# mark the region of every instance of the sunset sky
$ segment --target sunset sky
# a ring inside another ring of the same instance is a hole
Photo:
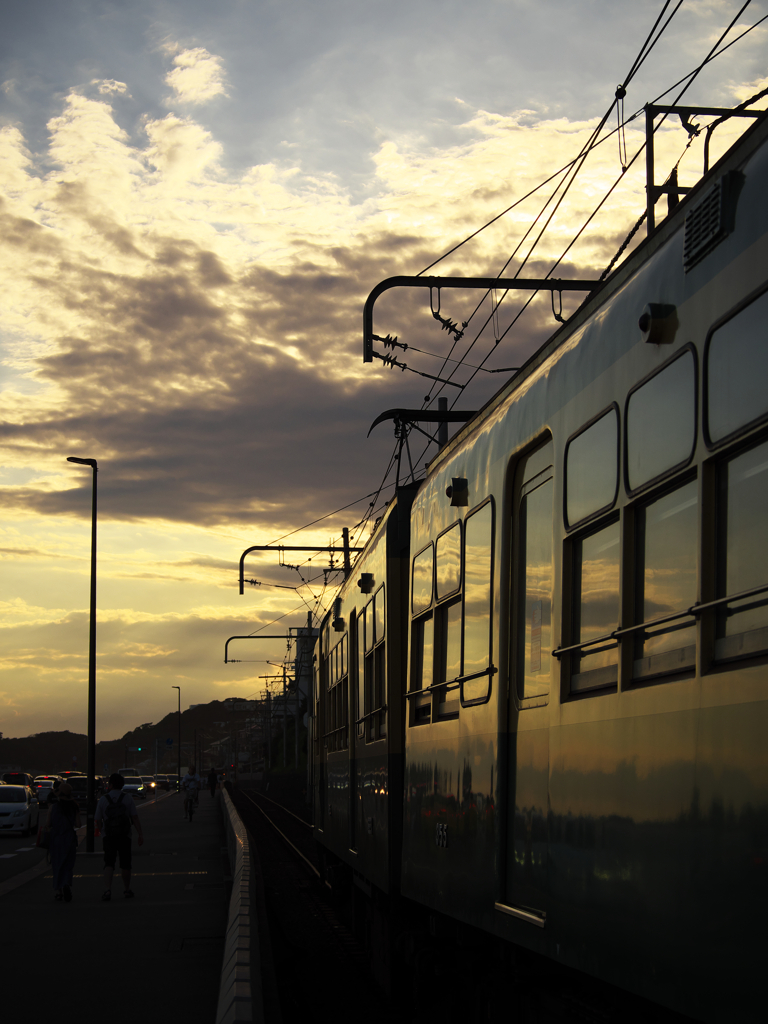
[[[438,392],[427,378],[361,362],[361,313],[366,294],[385,276],[417,273],[574,158],[612,102],[662,8],[663,0],[477,0],[473,4],[434,0],[328,0],[324,2],[38,0],[4,5],[0,60],[0,488],[0,730],[8,737],[55,729],[86,730],[91,472],[65,462],[68,454],[99,460],[98,739],[110,739],[174,710],[180,684],[183,705],[257,693],[286,651],[282,642],[244,642],[230,652],[247,663],[223,665],[224,640],[231,634],[281,631],[328,607],[338,575],[323,584],[321,555],[300,570],[313,584],[295,591],[302,579],[271,555],[248,563],[248,574],[264,583],[237,594],[237,560],[244,547],[271,542],[354,501],[352,506],[285,541],[326,545],[392,495],[390,486],[369,510],[393,452],[391,424],[364,436],[377,413],[394,406],[418,406]],[[698,66],[743,4],[727,0],[686,0],[626,90],[626,118]],[[458,409],[477,409],[506,379],[487,370],[518,365],[556,326],[544,295],[496,346],[522,302],[509,296],[460,367],[446,394]],[[592,154],[525,267],[529,276],[544,276],[622,170],[615,134]],[[644,208],[644,162],[641,156],[561,265],[561,276],[599,276]],[[701,71],[684,102],[732,106],[766,86],[767,21]],[[439,375],[451,341],[430,314],[427,293],[390,293],[377,304],[376,328],[424,351],[397,354],[409,367]],[[433,274],[495,275],[502,269],[558,182],[557,178],[432,270]],[[685,149],[687,134],[670,118],[656,143],[664,175]],[[466,320],[481,296],[458,292],[443,298],[443,315]],[[696,140],[680,162],[680,183],[693,185],[702,171],[701,140]],[[768,15],[768,0],[752,0],[725,42]],[[747,126],[731,122],[714,134],[714,158]],[[492,310],[486,302],[453,357],[462,355]],[[625,128],[628,158],[642,145],[643,118]],[[519,250],[508,273],[518,268],[538,231]],[[371,532],[366,524],[353,532],[358,544]]]

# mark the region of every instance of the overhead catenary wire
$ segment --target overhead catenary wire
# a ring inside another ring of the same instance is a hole
[[[723,52],[737,41],[742,38],[760,24],[765,18],[760,19],[760,20],[740,34],[737,40],[734,40],[725,47],[721,47],[721,44],[735,24],[741,16],[751,0],[747,0],[739,10],[738,12],[721,34],[717,41],[704,59],[692,72],[690,72],[679,81],[673,88],[684,82],[686,83],[676,98],[674,102],[677,103],[696,78],[704,66]],[[624,174],[624,169],[619,177],[613,184],[596,208],[591,213],[585,222],[558,259],[548,272],[547,276],[549,276],[559,264],[578,239],[597,213],[602,207],[617,186]],[[483,326],[465,351],[462,359],[454,361],[458,364],[456,369],[452,370],[450,376],[452,376],[463,362],[466,357],[491,319],[491,317],[489,317]],[[490,356],[496,349],[501,338],[496,338],[495,336],[493,346],[481,362],[479,367],[475,368],[474,373],[472,373],[467,381],[465,381],[465,388],[476,375],[479,369],[484,369],[484,364]],[[530,296],[512,322],[507,328],[501,337],[503,338],[510,329],[513,324],[516,323],[522,313],[528,306],[537,293],[535,293]],[[580,154],[571,164],[572,167],[578,159],[583,155],[585,159],[591,148],[595,148],[595,146],[606,140],[596,140],[595,132],[592,133],[591,140],[595,140],[593,145],[585,152],[586,147],[583,147]],[[645,144],[643,144],[635,155],[630,163],[633,163],[645,149]],[[679,8],[681,3],[678,3],[664,27],[669,24],[669,22]],[[543,230],[539,235],[533,247],[529,251],[526,260],[529,258],[538,241],[543,233]],[[417,464],[420,463],[429,446],[427,445],[417,460]],[[431,402],[438,395],[429,395],[424,401]],[[660,127],[664,119],[663,117],[658,124],[654,126],[654,131],[657,131]],[[654,103],[667,94],[672,89],[668,89],[656,100],[654,100]],[[642,217],[641,221],[636,224],[632,233],[636,232],[642,222]],[[576,175],[573,175],[567,187],[570,187]],[[550,215],[544,229],[545,229],[551,221],[551,217]],[[629,120],[633,120],[637,116],[636,112]],[[659,36],[657,36],[653,43],[654,46],[658,40]],[[455,345],[451,346],[451,354],[456,346]],[[635,71],[639,68],[640,64],[636,64]],[[689,139],[686,148],[690,145],[691,139]],[[441,262],[439,261],[446,257],[444,256],[435,262]],[[624,247],[628,244],[629,239],[628,237]],[[497,303],[495,308],[498,308],[499,303]],[[666,10],[667,5],[666,3],[664,10]],[[559,202],[561,202],[563,197],[560,198]],[[757,94],[758,99],[761,94]],[[552,180],[553,176],[547,180]],[[457,245],[452,251],[455,251]],[[599,130],[600,126],[595,130]],[[444,255],[448,255],[451,253],[447,253]],[[455,360],[451,359],[451,363]],[[582,166],[584,161],[582,160]],[[507,261],[506,267],[509,261]],[[434,266],[434,263],[430,266]],[[555,192],[557,192],[556,188]],[[438,390],[437,394],[439,394]]]
[[[556,178],[570,169],[580,157],[577,155],[527,192],[521,197],[465,237],[417,273],[421,276],[461,248],[535,194]],[[687,80],[692,79],[709,63],[716,59],[768,19],[767,14],[752,25],[746,28],[741,34],[717,51],[711,53],[695,68],[684,75],[655,98],[652,103],[657,103],[669,93]],[[611,139],[619,130],[618,126],[591,147],[596,148]],[[643,112],[641,107],[621,122],[623,127],[635,120]],[[680,5],[679,3],[663,28],[665,28]],[[639,64],[634,70],[632,78],[639,68]],[[737,15],[737,21],[744,8]],[[614,109],[612,104],[608,114]],[[659,34],[653,45],[658,42]]]
[[[547,277],[554,271],[580,237],[621,181],[625,172],[639,157],[645,151],[645,142],[644,142],[611,186],[608,191],[589,216],[561,255],[547,273]],[[675,105],[679,101],[695,79],[705,64],[709,61],[716,50],[751,1],[747,0],[726,28],[705,58],[689,77],[689,80],[674,100]],[[554,214],[564,198],[567,190],[572,184],[588,153],[585,153],[583,162],[575,170],[571,179],[559,200],[557,205],[550,215],[524,260],[523,266],[532,253],[552,219]],[[517,321],[522,313],[530,304],[537,293],[533,293],[528,299],[505,331],[503,337]],[[659,130],[667,115],[665,113],[654,127],[654,134]],[[476,375],[477,369],[464,384],[465,388]],[[465,355],[470,351],[480,335],[478,335],[469,346]],[[690,146],[691,139],[689,138],[686,149]],[[488,357],[481,362],[481,368]],[[679,3],[673,14],[679,9]],[[670,17],[664,27],[669,24]],[[457,371],[452,370],[450,376]],[[596,137],[594,132],[592,138]],[[496,340],[494,347],[498,344]]]
[[[545,222],[514,275],[518,276],[529,259],[561,206],[588,157],[599,141],[599,137],[613,110],[619,104],[619,96],[625,95],[627,86],[647,55],[656,43],[683,2],[680,0],[654,40],[649,47],[649,41],[672,0],[666,0],[663,8],[641,49],[630,70],[617,90],[613,101],[601,120],[593,131],[577,156],[570,164],[564,175],[548,198],[537,216],[527,230],[497,275],[500,277],[515,257],[533,229],[561,188],[561,193]],[[486,320],[464,354],[464,358],[472,348],[495,314],[492,307],[491,314]],[[485,292],[466,322],[470,323],[488,294]],[[509,292],[505,291],[500,300],[495,304],[496,311]],[[443,390],[444,385],[433,395],[428,396],[429,403]],[[456,370],[449,373],[448,382],[452,383],[451,379]],[[458,337],[451,348],[449,355],[453,353]],[[628,168],[622,166],[622,174]],[[532,295],[524,307],[530,304]],[[440,374],[446,366],[444,362]],[[559,176],[557,171],[554,177]],[[496,344],[502,339],[498,338]]]

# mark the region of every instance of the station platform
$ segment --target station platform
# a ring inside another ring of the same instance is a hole
[[[19,871],[15,876],[6,857],[0,891],[0,953],[7,972],[2,1001],[4,1019],[11,1021],[32,1020],[45,1005],[46,1015],[71,1014],[90,1013],[113,1022],[182,1020],[187,1024],[212,1024],[216,1019],[231,884],[229,864],[220,813],[221,794],[212,800],[207,790],[200,793],[199,808],[191,823],[184,819],[182,796],[173,792],[136,806],[146,839],[142,848],[133,834],[132,899],[124,900],[122,877],[116,867],[110,902],[103,902],[103,858],[100,838],[95,841],[97,853],[86,854],[84,839],[78,848],[70,903],[54,901],[50,865],[44,865],[45,854],[38,850],[32,866],[19,854]],[[19,842],[19,847],[34,847],[35,837]],[[12,965],[16,982],[8,971]]]

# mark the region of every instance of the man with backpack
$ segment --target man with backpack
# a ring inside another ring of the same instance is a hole
[[[189,766],[187,775],[181,780],[181,789],[184,794],[184,816],[191,822],[193,813],[198,796],[198,791],[201,785],[201,778],[196,772],[194,763]]]
[[[111,900],[111,889],[113,873],[118,855],[124,886],[124,898],[133,898],[134,894],[130,887],[131,873],[131,826],[137,829],[139,847],[144,844],[143,833],[133,800],[128,794],[122,792],[125,780],[119,773],[114,773],[109,777],[107,791],[99,800],[95,815],[95,824],[103,835],[105,889],[102,895],[102,901],[106,902]]]

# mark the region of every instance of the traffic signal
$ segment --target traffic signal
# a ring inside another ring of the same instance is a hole
[[[139,753],[140,751],[141,753],[142,748],[140,745],[137,749]]]

